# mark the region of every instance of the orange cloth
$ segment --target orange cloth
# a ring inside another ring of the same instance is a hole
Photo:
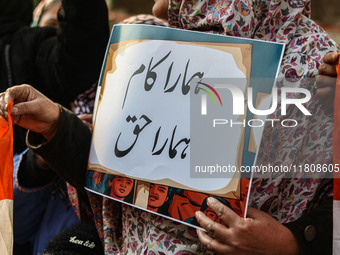
[[[12,107],[14,103],[12,101],[8,101],[8,111],[9,113],[8,117],[8,121],[0,116],[0,200],[9,199],[13,200],[13,134],[12,117],[10,114]]]
[[[12,118],[10,113],[14,102],[8,101],[8,108],[9,112],[8,121],[1,117],[0,118],[0,255],[13,255],[13,135]]]

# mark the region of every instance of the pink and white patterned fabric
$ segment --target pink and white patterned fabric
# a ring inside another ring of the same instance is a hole
[[[310,18],[310,1],[301,0],[169,0],[169,25],[177,28],[216,33],[226,35],[259,39],[269,41],[285,43],[286,49],[279,75],[291,84],[313,90],[312,84],[304,78],[314,78],[322,58],[326,53],[337,49],[334,41],[317,25]],[[93,194],[89,194],[95,220],[105,247],[106,254],[208,254],[197,238],[194,229],[149,213],[133,208]],[[332,163],[332,143],[333,117],[324,112],[318,100],[314,95],[305,107],[312,112],[312,116],[306,117],[301,115],[298,109],[288,107],[288,118],[298,119],[300,124],[295,128],[283,129],[278,126],[265,128],[263,139],[258,157],[257,164],[267,165],[325,163]],[[289,179],[282,175],[276,175],[265,179],[257,175],[253,182],[250,205],[266,212],[282,222],[291,222],[302,216],[308,209],[322,180],[321,176],[297,176],[293,179]],[[324,190],[328,196],[332,196],[332,186]],[[269,118],[280,118],[279,110]]]
[[[170,13],[169,24],[174,27],[248,38],[284,43],[286,48],[279,75],[283,82],[276,86],[288,86],[301,87],[311,90],[313,98],[305,105],[313,116],[303,116],[298,108],[289,107],[287,116],[281,116],[279,106],[276,112],[268,118],[273,119],[298,119],[299,125],[294,128],[282,128],[279,124],[271,128],[271,122],[265,129],[257,161],[258,165],[269,165],[279,166],[283,165],[326,164],[332,164],[332,144],[333,116],[323,110],[313,91],[313,78],[317,75],[319,66],[324,55],[328,52],[337,50],[336,43],[327,35],[323,29],[310,19],[310,0],[228,0],[220,1],[212,0],[208,1],[200,0],[171,0],[169,15]],[[281,222],[291,222],[302,216],[307,210],[322,179],[322,175],[297,175],[293,178],[286,178],[282,173],[275,176],[254,176],[250,201],[250,206],[263,210]],[[332,195],[332,190],[329,186],[329,195]]]

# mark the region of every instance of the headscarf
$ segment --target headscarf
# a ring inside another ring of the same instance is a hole
[[[32,0],[0,0],[0,36],[12,33],[22,26],[28,25],[31,23],[32,19],[33,4]]]
[[[279,77],[283,78],[284,83],[276,86],[298,86],[309,89],[312,93],[312,99],[305,105],[313,116],[305,116],[295,107],[289,107],[285,119],[298,119],[299,125],[293,128],[283,128],[279,125],[272,127],[265,127],[256,165],[270,165],[274,166],[289,165],[301,166],[315,164],[332,164],[332,148],[333,116],[325,112],[315,96],[310,78],[314,78],[318,72],[318,68],[324,55],[328,52],[337,50],[336,43],[325,33],[323,29],[310,19],[310,0],[170,0],[169,11],[169,24],[173,27],[192,30],[284,43],[286,48],[280,70]],[[302,216],[315,202],[317,190],[322,181],[322,175],[306,176],[302,175],[291,178],[285,178],[284,172],[264,178],[254,175],[250,200],[250,206],[260,209],[266,212],[281,222],[291,222]],[[279,106],[277,111],[268,118],[272,119],[282,119]],[[330,197],[332,193],[331,186],[327,186],[326,192]]]
[[[206,31],[215,31],[221,34],[274,41],[287,42],[288,38],[288,34],[293,35],[301,21],[298,21],[300,16],[304,16],[310,19],[310,0],[291,0],[287,1],[273,0],[209,0],[195,0],[171,0],[169,11],[169,23],[173,26],[185,29],[190,29]]]

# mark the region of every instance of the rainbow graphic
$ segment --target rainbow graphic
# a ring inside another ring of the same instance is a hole
[[[222,102],[220,97],[216,90],[211,86],[207,84],[200,81],[198,82],[197,83],[197,87],[196,85],[195,92],[196,94],[201,90],[207,93],[213,100],[215,104],[216,106],[217,104],[217,102],[214,96],[215,95],[219,101],[219,102],[222,107]],[[208,90],[209,88],[211,91],[211,92]],[[201,88],[200,86],[201,84]]]

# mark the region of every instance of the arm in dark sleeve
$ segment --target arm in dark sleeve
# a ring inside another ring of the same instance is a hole
[[[17,176],[18,181],[20,185],[26,188],[37,188],[42,187],[52,182],[56,176],[55,172],[47,166],[43,166],[37,163],[36,154],[32,150],[28,150],[22,157],[22,159]]]
[[[61,9],[58,16],[60,24],[60,28],[57,32],[57,36],[47,39],[37,45],[38,49],[35,62],[39,84],[33,84],[37,89],[50,98],[65,105],[73,100],[76,96],[89,88],[99,77],[100,72],[108,40],[109,36],[108,17],[108,12],[105,0],[63,0]]]
[[[304,255],[332,254],[332,243],[333,221],[333,198],[327,198],[314,208],[310,212],[303,216],[299,219],[293,222],[285,224],[284,225],[289,228],[295,237],[298,242],[301,254]]]
[[[39,228],[40,223],[49,201],[53,187],[52,182],[47,181],[51,178],[46,178],[45,173],[31,167],[36,164],[30,160],[33,154],[26,151],[18,155],[14,155],[13,159],[14,167],[13,177],[14,209],[13,219],[14,235],[14,243],[21,245],[27,242],[32,242],[34,239]],[[44,181],[39,180],[41,176]],[[53,174],[54,178],[55,174]]]
[[[60,117],[59,128],[55,136],[48,142],[39,134],[29,132],[26,139],[27,145],[46,160],[50,167],[54,169],[58,175],[80,191],[84,191],[85,177],[86,172],[91,141],[91,133],[88,127],[73,113],[61,107],[61,112]]]

